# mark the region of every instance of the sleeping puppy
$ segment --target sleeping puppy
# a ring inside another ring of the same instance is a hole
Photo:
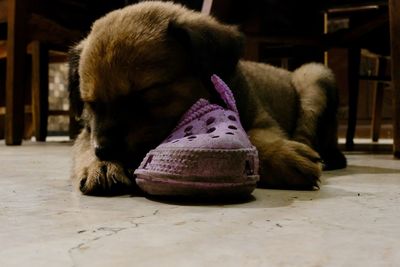
[[[222,24],[213,18],[172,3],[151,1],[139,3],[110,13],[95,22],[88,36],[71,50],[70,85],[72,108],[81,119],[84,126],[74,145],[72,178],[77,186],[84,194],[103,195],[124,193],[134,187],[133,171],[148,151],[158,145],[172,130],[182,114],[201,97],[218,103],[218,99],[210,81],[210,76],[215,73],[228,83],[236,98],[242,122],[252,142],[258,148],[260,160],[260,185],[272,188],[303,189],[317,188],[323,165],[327,169],[343,168],[347,165],[343,154],[338,150],[336,112],[338,103],[334,77],[329,69],[317,63],[307,64],[292,72],[265,64],[240,60],[244,44],[244,37],[235,27]]]

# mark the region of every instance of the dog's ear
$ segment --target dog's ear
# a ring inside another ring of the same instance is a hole
[[[194,65],[195,69],[200,75],[208,80],[212,73],[217,74],[223,78],[229,77],[235,69],[238,62],[243,53],[244,47],[244,38],[243,34],[239,32],[235,26],[230,26],[222,24],[211,18],[203,18],[196,20],[170,20],[168,27],[168,34],[179,42],[188,50],[190,58]]]
[[[80,95],[80,84],[79,67],[80,55],[83,48],[84,40],[77,45],[71,48],[68,53],[69,66],[68,81],[68,85],[70,105],[70,111],[73,116],[76,120],[80,120],[83,110],[84,105]]]

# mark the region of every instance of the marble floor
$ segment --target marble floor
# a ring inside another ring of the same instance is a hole
[[[349,167],[344,170],[324,172],[321,190],[311,192],[256,189],[253,198],[244,203],[206,204],[159,202],[140,196],[127,196],[103,198],[82,196],[72,189],[69,179],[71,145],[67,143],[49,142],[44,144],[29,142],[19,147],[6,147],[3,141],[0,145],[0,266],[209,266],[400,266],[400,161],[393,160],[391,155],[348,154]]]

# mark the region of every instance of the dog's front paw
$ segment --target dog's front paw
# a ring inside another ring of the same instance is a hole
[[[133,178],[131,176],[123,167],[116,163],[107,162],[99,161],[93,161],[87,168],[83,168],[82,172],[79,176],[79,187],[80,191],[84,194],[91,195],[115,195],[127,193],[132,189],[133,185]]]
[[[260,170],[261,178],[260,185],[268,187],[279,188],[310,190],[318,188],[319,178],[322,172],[322,164],[319,154],[306,145],[298,142],[286,140],[279,140],[277,143],[271,144],[264,152],[260,149]]]

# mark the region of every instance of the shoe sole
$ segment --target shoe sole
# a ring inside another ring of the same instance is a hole
[[[258,170],[258,157],[256,148],[249,149],[161,149],[153,150],[148,153],[142,162],[139,168],[135,171],[136,177],[136,182],[143,191],[151,195],[162,196],[202,196],[211,197],[248,195],[256,188],[256,184],[259,179]]]

